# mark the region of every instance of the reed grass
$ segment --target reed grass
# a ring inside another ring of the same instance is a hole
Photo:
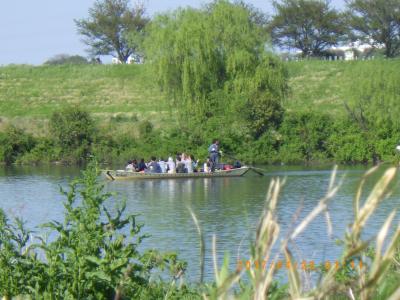
[[[343,269],[333,267],[320,274],[320,278],[311,289],[306,287],[310,285],[308,277],[301,274],[295,266],[295,262],[290,245],[294,244],[299,236],[318,215],[325,213],[327,217],[327,232],[330,233],[332,229],[329,213],[329,201],[333,199],[341,184],[342,179],[336,184],[336,168],[333,170],[329,186],[326,194],[317,205],[285,238],[278,242],[280,227],[276,214],[276,208],[284,182],[278,178],[271,181],[266,199],[265,206],[256,231],[255,241],[252,245],[251,266],[258,266],[267,265],[272,267],[267,269],[263,268],[239,268],[233,272],[228,272],[228,264],[226,260],[219,271],[216,261],[216,249],[213,250],[215,275],[215,286],[209,288],[209,293],[203,295],[204,299],[252,299],[257,300],[278,299],[272,288],[277,272],[276,264],[272,263],[279,257],[283,255],[290,266],[287,271],[288,288],[283,298],[296,299],[359,299],[363,300],[379,298],[378,290],[384,278],[394,272],[396,277],[400,280],[399,267],[396,263],[396,256],[399,257],[400,233],[400,225],[397,225],[393,234],[389,237],[389,232],[397,211],[390,212],[376,237],[376,245],[370,263],[366,260],[366,249],[371,246],[371,240],[362,240],[362,233],[366,227],[366,223],[382,201],[390,194],[390,184],[394,180],[397,170],[393,167],[388,169],[378,181],[363,203],[362,198],[362,190],[366,179],[378,169],[374,167],[363,176],[354,199],[354,219],[343,239],[343,251],[340,260],[340,266],[347,266],[357,260],[362,261],[363,265],[354,265],[354,270],[345,276],[343,281]],[[237,283],[246,277],[251,288],[237,291]],[[400,287],[386,298],[393,299],[400,299]],[[279,245],[278,250],[273,251],[274,245]],[[214,248],[216,236],[213,240]],[[303,270],[306,274],[310,270]]]

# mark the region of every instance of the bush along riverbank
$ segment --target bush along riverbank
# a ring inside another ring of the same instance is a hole
[[[251,130],[238,120],[231,117],[211,117],[203,122],[193,120],[185,125],[167,128],[155,128],[151,121],[131,121],[128,129],[121,132],[106,126],[102,126],[86,111],[78,107],[69,107],[53,114],[48,125],[48,134],[44,136],[34,136],[14,126],[10,126],[0,133],[0,162],[7,164],[15,163],[19,164],[62,163],[70,164],[83,163],[94,155],[100,162],[112,163],[110,162],[122,163],[133,158],[148,158],[152,155],[160,157],[167,157],[178,152],[185,152],[194,154],[196,158],[205,159],[207,155],[207,147],[217,132],[222,145],[222,149],[227,155],[222,160],[230,161],[232,156],[247,163],[288,164],[304,164],[334,162],[343,164],[372,163],[383,161],[393,162],[397,160],[396,146],[400,140],[400,131],[394,123],[389,120],[380,120],[377,126],[360,118],[355,111],[347,117],[334,118],[326,114],[311,112],[285,112],[278,126],[266,129],[264,133],[258,136],[251,135]]]
[[[54,221],[41,225],[39,231],[33,232],[25,228],[23,220],[17,219],[10,221],[0,209],[0,296],[7,300],[17,296],[24,299],[297,299],[301,298],[314,299],[398,299],[400,292],[398,285],[400,278],[400,227],[393,224],[396,212],[391,212],[378,232],[374,246],[373,241],[362,238],[366,223],[379,205],[391,191],[391,184],[396,174],[396,168],[388,168],[369,194],[364,197],[362,191],[363,183],[377,168],[371,169],[362,179],[353,203],[354,219],[341,243],[343,251],[336,263],[319,265],[304,262],[293,254],[293,246],[310,223],[320,214],[324,213],[327,217],[327,234],[332,237],[332,230],[329,213],[329,204],[340,186],[335,177],[334,171],[326,194],[304,219],[299,220],[296,226],[282,239],[278,238],[281,226],[276,215],[276,209],[284,182],[277,178],[271,181],[264,210],[259,221],[247,260],[238,260],[234,269],[229,268],[229,254],[225,255],[223,264],[219,268],[216,256],[216,235],[213,236],[212,246],[215,268],[215,282],[185,283],[186,263],[179,260],[175,253],[163,253],[157,250],[138,251],[139,246],[144,238],[143,225],[137,223],[135,216],[126,214],[124,202],[103,191],[103,187],[98,181],[98,170],[95,163],[91,163],[81,177],[71,182],[68,189],[60,191],[64,196],[64,221],[58,222]],[[200,220],[191,212],[194,223],[198,230],[201,243],[204,243]],[[105,208],[110,200],[117,206],[113,212]],[[286,284],[281,283],[282,271],[287,273]],[[320,280],[312,280],[312,273],[316,273]],[[198,259],[204,260],[203,249]],[[49,233],[53,239],[45,238]]]

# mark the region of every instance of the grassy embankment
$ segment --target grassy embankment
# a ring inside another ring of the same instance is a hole
[[[145,66],[138,65],[132,66],[88,65],[65,65],[63,66],[8,66],[0,68],[0,130],[9,124],[15,125],[22,128],[35,135],[44,135],[48,132],[47,123],[53,112],[58,111],[68,105],[78,104],[89,111],[99,122],[103,126],[113,123],[117,123],[120,130],[126,129],[124,123],[150,118],[156,127],[170,124],[173,119],[167,104],[163,100],[161,93],[156,89],[151,75]]]
[[[3,157],[14,156],[9,162],[17,160],[32,150],[36,155],[21,160],[25,162],[63,160],[66,154],[58,151],[47,154],[42,150],[53,149],[56,141],[49,134],[48,122],[53,113],[61,111],[63,107],[78,104],[96,119],[96,126],[102,134],[95,137],[94,151],[102,160],[127,159],[133,155],[140,157],[154,151],[156,155],[164,156],[183,149],[201,157],[206,154],[195,149],[206,149],[209,140],[217,135],[228,150],[248,162],[280,163],[296,163],[334,161],[340,163],[364,163],[374,161],[393,161],[396,155],[394,148],[400,138],[400,108],[397,104],[400,100],[400,71],[400,60],[346,61],[307,61],[286,63],[289,74],[290,95],[284,102],[285,114],[283,121],[277,129],[271,128],[258,139],[251,138],[245,128],[228,129],[229,125],[214,126],[223,119],[215,118],[206,124],[182,129],[176,121],[176,115],[157,87],[154,75],[146,65],[114,66],[110,65],[20,66],[9,66],[0,68],[0,133],[11,124],[37,136],[51,137],[39,145],[35,142],[15,143],[8,138],[7,147],[3,147]],[[145,127],[148,121],[157,129],[168,129],[150,135]],[[354,109],[354,118],[348,118],[349,113],[345,108],[345,102]],[[63,149],[65,145],[58,144],[59,149]]]
[[[344,105],[345,101],[350,104],[357,100],[357,95],[360,89],[379,88],[376,86],[365,86],[373,77],[378,82],[383,81],[387,84],[379,86],[380,91],[374,91],[384,93],[389,97],[396,97],[400,100],[399,88],[397,83],[400,78],[400,74],[398,71],[400,67],[400,60],[381,60],[359,61],[315,61],[289,62],[287,65],[289,72],[291,94],[284,106],[290,111],[310,111],[326,113],[336,117],[347,115]],[[397,88],[397,93],[393,90]]]
[[[150,119],[156,127],[168,125],[174,122],[174,118],[155,83],[152,75],[146,66],[142,65],[117,66],[103,65],[81,65],[79,66],[8,66],[0,68],[0,115],[2,127],[6,124],[14,124],[36,134],[43,134],[46,130],[46,122],[54,111],[60,110],[65,105],[78,103],[94,115],[102,125],[116,121],[122,129],[125,123],[130,123],[134,120]],[[400,61],[396,60],[388,61],[378,61],[333,62],[323,61],[308,61],[287,63],[291,93],[284,105],[288,111],[313,111],[327,113],[334,116],[341,116],[345,115],[344,101],[351,101],[355,86],[362,76],[382,76],[387,73],[392,73],[400,68]]]

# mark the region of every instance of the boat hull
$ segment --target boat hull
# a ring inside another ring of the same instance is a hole
[[[166,173],[143,173],[133,172],[122,170],[103,170],[102,173],[107,179],[112,180],[126,180],[159,179],[170,179],[193,178],[204,178],[227,177],[238,177],[242,176],[247,173],[250,169],[250,167],[242,167],[237,169],[227,170],[222,170],[211,173],[195,172],[197,173],[176,173],[172,174]]]

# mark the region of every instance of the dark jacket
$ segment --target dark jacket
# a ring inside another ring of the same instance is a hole
[[[139,162],[138,165],[137,169],[138,167],[138,172],[143,171],[146,169],[147,169],[147,167],[145,163],[143,162]]]
[[[178,162],[176,168],[176,173],[186,173],[187,171],[185,167],[185,164],[182,162]]]
[[[152,161],[152,163],[151,161],[148,167],[148,171],[152,173],[161,173],[162,171],[160,166],[156,161]]]

